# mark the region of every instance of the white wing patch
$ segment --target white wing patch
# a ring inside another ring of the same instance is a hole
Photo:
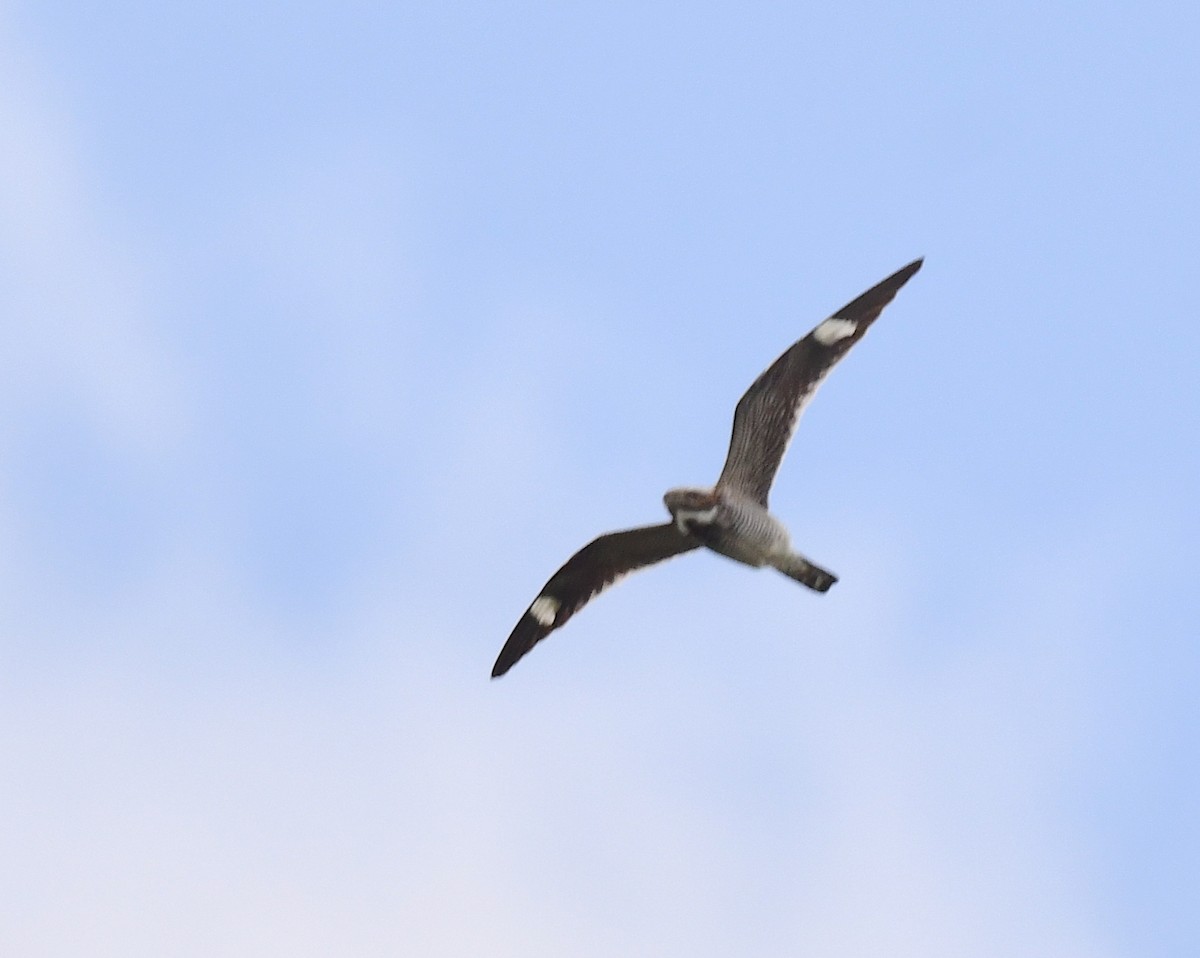
[[[557,599],[544,595],[538,597],[529,608],[529,612],[541,626],[546,627],[553,625],[560,603]]]
[[[813,334],[815,339],[823,345],[829,346],[854,334],[858,325],[854,321],[835,317],[824,321],[814,329]]]

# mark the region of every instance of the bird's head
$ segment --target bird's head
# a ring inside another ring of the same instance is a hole
[[[668,491],[662,499],[680,531],[686,534],[693,532],[697,526],[705,526],[711,524],[716,518],[718,506],[718,497],[714,489],[679,488]]]

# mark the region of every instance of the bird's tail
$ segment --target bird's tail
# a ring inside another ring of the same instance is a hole
[[[817,566],[798,553],[792,553],[773,563],[774,567],[784,574],[809,588],[822,593],[826,592],[837,581],[837,577],[831,573]]]

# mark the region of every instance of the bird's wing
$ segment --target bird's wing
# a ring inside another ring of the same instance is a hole
[[[766,506],[771,485],[793,435],[803,409],[829,371],[863,335],[898,291],[921,267],[923,259],[917,259],[875,286],[825,320],[787,350],[755,380],[736,407],[728,456],[717,485],[739,492]]]
[[[521,618],[503,647],[492,670],[493,679],[504,674],[537,643],[563,624],[592,598],[623,576],[639,569],[699,547],[699,541],[681,532],[672,522],[606,534],[594,540],[576,553],[553,575]]]

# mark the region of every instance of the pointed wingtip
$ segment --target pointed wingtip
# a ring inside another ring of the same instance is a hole
[[[833,314],[831,318],[849,318],[856,322],[860,327],[853,337],[844,337],[843,351],[859,339],[868,326],[873,322],[914,274],[922,267],[924,260],[923,256],[916,259],[887,277]]]
[[[893,279],[897,280],[901,285],[918,272],[921,268],[924,262],[925,257],[922,255],[911,262],[899,270],[894,274]]]
[[[920,256],[882,281],[861,297],[855,304],[878,303],[880,309],[887,305],[898,292],[922,267],[924,260],[924,256]]]

